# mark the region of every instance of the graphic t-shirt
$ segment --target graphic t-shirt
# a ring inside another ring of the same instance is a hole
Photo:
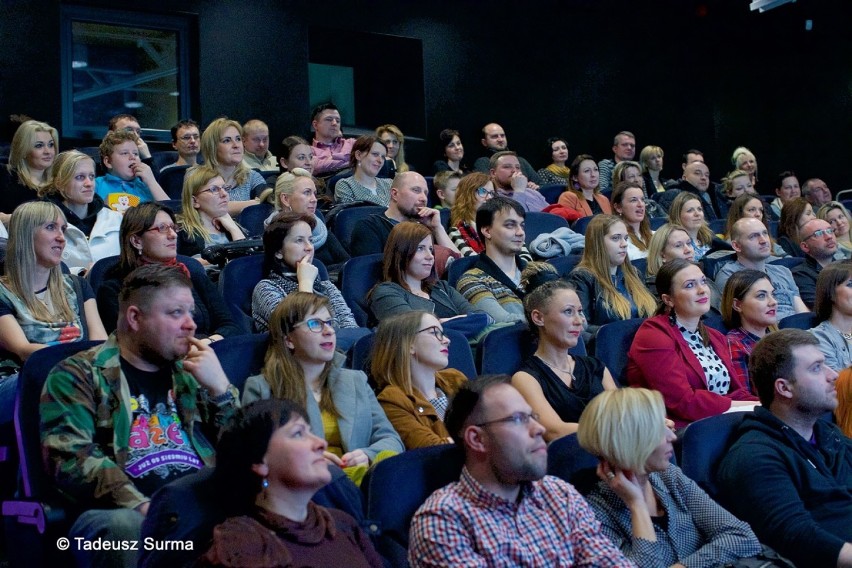
[[[170,367],[152,372],[139,370],[122,358],[121,367],[129,385],[132,416],[128,460],[124,469],[138,490],[150,497],[158,488],[178,478],[201,469],[203,464],[188,439],[183,429],[174,399]]]

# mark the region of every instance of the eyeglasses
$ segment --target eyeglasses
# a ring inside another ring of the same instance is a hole
[[[138,135],[140,137],[142,132],[141,128],[134,128],[129,126],[122,129],[128,132],[132,132]]]
[[[200,134],[195,133],[197,134],[186,134],[180,137],[179,139],[185,142],[187,142],[200,139]]]
[[[494,191],[492,191],[484,187],[479,187],[476,191],[477,196],[482,197],[486,197],[493,198],[495,195]]]
[[[178,229],[177,225],[170,223],[162,223],[152,227],[146,230],[146,232],[152,231],[156,231],[161,234],[166,234],[170,231],[177,233]]]
[[[206,189],[202,189],[195,193],[196,196],[200,195],[204,193],[208,193],[212,195],[219,195],[223,192],[227,193],[227,188],[224,186],[219,186],[213,185]]]
[[[427,332],[431,334],[439,341],[443,341],[446,336],[443,331],[443,330],[436,326],[432,326],[418,331],[417,333]]]
[[[536,413],[531,413],[517,412],[506,417],[477,424],[475,426],[482,427],[493,424],[506,423],[516,425],[527,425],[531,420],[539,421],[539,415]]]
[[[312,318],[298,323],[293,326],[295,328],[303,325],[307,327],[310,332],[315,333],[321,333],[324,327],[328,327],[335,331],[339,328],[335,319],[323,320],[316,318]]]
[[[835,231],[833,228],[826,228],[824,229],[816,230],[809,236],[802,240],[806,240],[810,239],[814,237],[819,238],[825,235],[833,235]]]

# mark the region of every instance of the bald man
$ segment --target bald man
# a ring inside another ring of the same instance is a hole
[[[482,128],[482,137],[481,142],[488,154],[477,159],[474,164],[474,170],[484,173],[490,174],[491,166],[491,157],[494,153],[508,150],[508,140],[504,130],[498,123],[489,123]],[[527,187],[531,189],[538,190],[542,181],[535,169],[531,166],[529,162],[522,157],[518,156],[522,173],[528,179]]]

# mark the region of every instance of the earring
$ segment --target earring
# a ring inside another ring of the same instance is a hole
[[[669,318],[671,325],[675,326],[676,324],[676,316],[677,318],[675,311],[674,306],[671,306],[670,309],[669,314]]]
[[[269,485],[268,478],[266,477],[265,476],[262,480],[262,487],[263,489],[267,489]]]

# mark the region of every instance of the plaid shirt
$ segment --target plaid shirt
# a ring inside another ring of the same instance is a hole
[[[410,531],[409,562],[412,567],[481,566],[507,566],[548,567],[571,566],[626,567],[635,566],[601,533],[600,526],[588,504],[570,484],[551,476],[523,485],[518,503],[509,502],[484,489],[464,467],[460,480],[433,493],[414,515]]]
[[[741,328],[729,331],[726,337],[733,366],[731,370],[735,376],[739,378],[740,382],[748,388],[751,393],[757,393],[749,379],[748,365],[749,355],[760,338]]]

